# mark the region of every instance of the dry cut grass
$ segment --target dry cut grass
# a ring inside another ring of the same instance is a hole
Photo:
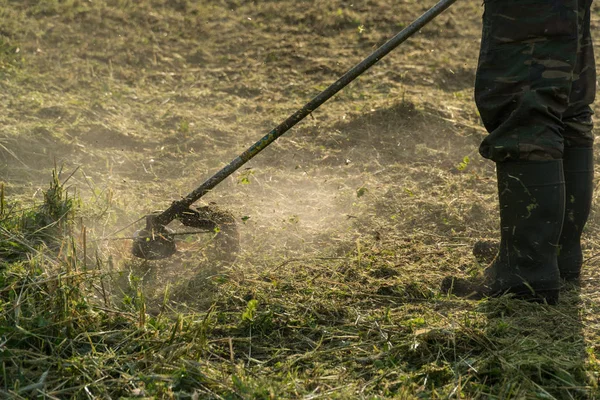
[[[178,255],[161,263],[132,260],[126,238],[139,226],[135,220],[185,194],[203,177],[210,175],[427,7],[424,3],[383,1],[293,1],[186,0],[18,1],[0,1],[0,188],[0,398],[187,398],[226,399],[532,398],[581,399],[598,397],[599,350],[597,270],[599,215],[595,209],[586,228],[584,284],[580,290],[565,287],[558,307],[530,304],[507,298],[473,303],[439,295],[438,284],[447,273],[467,276],[481,267],[470,254],[475,240],[496,237],[497,219],[494,167],[477,156],[477,146],[483,135],[471,93],[477,54],[481,1],[462,0],[345,91],[205,197],[235,214],[242,241],[236,258],[223,263],[210,252],[214,237],[180,236]]]
[[[0,326],[2,334],[2,395],[7,398],[115,398],[119,397],[192,398],[449,398],[594,398],[598,367],[593,348],[586,343],[583,310],[593,309],[594,302],[575,288],[565,291],[560,306],[552,307],[504,298],[475,303],[446,298],[399,267],[406,264],[457,263],[464,257],[449,244],[426,245],[432,239],[414,234],[389,242],[358,240],[354,248],[336,257],[291,258],[278,264],[268,258],[227,268],[189,282],[184,291],[163,290],[161,300],[146,299],[144,285],[152,281],[135,273],[142,268],[159,269],[160,264],[133,265],[129,273],[115,271],[97,254],[89,254],[85,237],[74,233],[77,204],[55,177],[45,195],[45,202],[25,211],[4,200],[0,220],[3,238],[0,248],[2,253]]]

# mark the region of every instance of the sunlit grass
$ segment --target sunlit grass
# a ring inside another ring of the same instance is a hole
[[[598,300],[597,293],[598,213],[594,211],[586,229],[584,285],[580,291],[564,290],[557,308],[505,298],[473,303],[439,295],[438,284],[447,273],[468,275],[480,267],[470,253],[475,240],[496,236],[497,217],[494,169],[476,154],[483,132],[470,94],[479,40],[481,1],[462,1],[258,157],[203,199],[232,210],[242,236],[240,252],[233,262],[221,263],[197,237],[181,237],[177,254],[167,261],[147,262],[131,258],[128,238],[145,214],[169,205],[225,164],[423,10],[424,4],[379,0],[367,3],[334,1],[274,2],[158,0],[62,1],[0,1],[0,105],[0,323],[0,398],[96,398],[303,399],[464,398],[594,398],[598,396]]]

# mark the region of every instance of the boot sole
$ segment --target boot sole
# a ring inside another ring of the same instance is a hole
[[[500,297],[506,294],[512,294],[514,298],[536,303],[545,303],[551,305],[556,305],[559,301],[559,289],[538,289],[533,292],[531,287],[523,285],[520,285],[516,287],[512,287],[508,290],[495,292],[489,297]]]
[[[486,298],[496,298],[510,293],[514,298],[539,303],[546,303],[550,305],[554,305],[558,303],[559,299],[559,289],[539,289],[535,290],[530,286],[524,284],[511,287],[503,290],[491,291],[480,284],[473,283],[465,279],[453,277],[447,277],[442,281],[441,288],[441,292],[470,300],[480,300]]]

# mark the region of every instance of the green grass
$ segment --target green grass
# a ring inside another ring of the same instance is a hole
[[[404,25],[423,11],[421,3],[384,0],[348,3],[341,0],[290,1],[84,0],[0,0],[0,195],[0,398],[315,399],[509,399],[597,399],[600,369],[597,283],[598,213],[593,210],[585,235],[584,284],[580,291],[564,290],[558,307],[533,304],[506,298],[474,303],[440,295],[437,287],[445,274],[469,274],[480,268],[469,252],[476,239],[495,237],[497,226],[494,169],[475,154],[483,132],[471,93],[480,32],[481,1],[461,1],[376,67],[206,197],[236,215],[242,246],[235,262],[223,265],[194,236],[180,240],[177,256],[159,263],[131,259],[127,237],[139,224],[123,229],[145,214],[185,195],[202,178],[218,169]]]
[[[405,279],[387,265],[398,254],[375,249],[370,242],[335,260],[294,260],[262,270],[230,271],[212,278],[213,299],[206,312],[195,312],[178,302],[170,302],[166,291],[162,304],[148,313],[141,278],[130,275],[125,285],[117,273],[107,273],[104,260],[85,258],[81,242],[71,234],[76,218],[75,198],[69,195],[55,174],[42,203],[22,212],[7,199],[0,224],[3,233],[0,248],[4,256],[0,272],[1,395],[7,398],[113,398],[124,397],[246,399],[295,398],[594,398],[599,365],[592,349],[585,346],[579,308],[583,304],[576,290],[566,292],[558,308],[504,298],[476,303],[443,298],[424,285]],[[193,306],[194,297],[186,299]]]

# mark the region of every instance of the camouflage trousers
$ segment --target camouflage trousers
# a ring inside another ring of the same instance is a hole
[[[590,33],[590,9],[592,0],[485,0],[482,40],[475,89],[475,100],[484,124],[489,134],[483,141],[479,149],[482,156],[494,161],[560,159],[565,147],[591,147],[593,143],[591,105],[595,97],[596,75],[592,41]]]

